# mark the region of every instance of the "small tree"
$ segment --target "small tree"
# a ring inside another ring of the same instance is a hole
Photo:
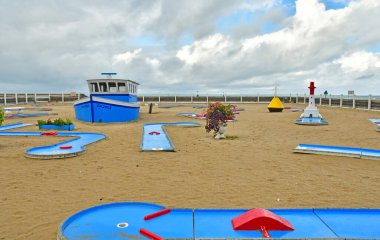
[[[206,114],[206,127],[205,125],[206,132],[214,131],[214,135],[219,132],[220,125],[226,126],[228,120],[233,120],[234,116],[233,111],[231,105],[224,105],[218,102],[209,105]]]

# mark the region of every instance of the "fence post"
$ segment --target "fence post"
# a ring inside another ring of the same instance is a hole
[[[240,102],[243,103],[243,98],[244,97],[240,96]]]
[[[353,95],[353,97],[352,108],[355,109],[356,108],[356,104],[355,95]]]
[[[191,103],[193,103],[193,96],[191,96]]]
[[[143,94],[142,99],[143,103],[145,103],[145,96]]]
[[[340,108],[342,108],[343,104],[343,94],[341,94],[340,99]]]
[[[51,93],[48,94],[48,98],[49,100],[47,101],[51,102]]]
[[[80,100],[80,93],[77,93],[78,98],[76,99],[79,100]]]
[[[296,103],[298,103],[298,92],[296,95]]]
[[[257,103],[260,103],[260,97],[258,93],[257,99]]]
[[[25,93],[25,102],[27,105],[28,101],[28,95],[29,94]]]
[[[319,105],[322,105],[322,94],[320,94],[320,98]]]
[[[7,105],[7,100],[6,93],[4,93],[4,105]]]
[[[158,96],[158,101],[161,102],[160,96]]]
[[[226,103],[227,102],[227,98],[225,94],[224,96],[224,102]]]
[[[368,110],[371,110],[371,95],[369,95],[368,98]]]
[[[176,104],[177,100],[176,96],[174,96],[175,98],[175,102]]]
[[[306,104],[306,94],[304,94],[304,104]]]
[[[329,94],[329,106],[331,106],[331,94]]]
[[[37,100],[37,94],[35,92],[34,97],[34,101],[36,104]]]
[[[62,93],[61,98],[62,98],[62,102],[64,102],[64,93]]]
[[[289,100],[290,104],[292,101],[292,96],[290,92],[289,97],[290,98]]]
[[[207,94],[206,101],[208,105],[209,99],[208,95]]]
[[[15,93],[15,103],[17,106],[18,102],[18,95],[19,94]]]

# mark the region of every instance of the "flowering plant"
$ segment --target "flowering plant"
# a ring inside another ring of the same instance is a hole
[[[209,104],[206,114],[206,127],[205,125],[206,132],[214,131],[215,135],[219,130],[220,125],[226,126],[227,124],[227,120],[231,120],[234,119],[234,114],[232,110],[231,105],[224,105],[219,102],[217,102]]]
[[[0,126],[1,126],[4,120],[4,112],[2,108],[0,108]]]
[[[71,125],[72,123],[73,122],[69,119],[68,118],[64,119],[60,118],[53,120],[51,120],[50,117],[47,121],[43,120],[38,120],[37,123],[38,126],[41,127],[41,125],[54,125],[58,126]]]

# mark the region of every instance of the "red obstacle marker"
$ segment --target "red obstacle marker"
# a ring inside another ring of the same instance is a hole
[[[159,211],[145,216],[144,219],[144,220],[148,220],[161,216],[170,212],[170,209],[165,209],[160,211]]]
[[[153,132],[149,132],[149,135],[159,135],[160,133],[161,132],[151,131]]]
[[[152,240],[163,240],[163,238],[158,235],[148,231],[148,230],[141,228],[139,232],[144,236]]]
[[[70,145],[64,145],[59,147],[61,149],[70,149],[73,147]]]
[[[271,238],[267,230],[276,230],[293,231],[294,229],[290,222],[283,218],[267,210],[257,208],[259,209],[253,209],[246,212],[232,219],[232,225],[234,230],[260,230],[263,234],[263,238]]]
[[[41,133],[42,136],[57,136],[57,133],[56,132],[49,131]]]

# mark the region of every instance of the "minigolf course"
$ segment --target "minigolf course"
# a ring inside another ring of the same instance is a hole
[[[92,239],[101,240],[132,239],[244,239],[270,238],[291,239],[307,239],[318,238],[341,239],[345,238],[376,239],[380,238],[380,209],[273,209],[269,210],[263,209],[169,209],[159,205],[136,202],[123,202],[102,205],[90,208],[77,213],[68,218],[59,226],[57,240]]]
[[[175,148],[167,133],[164,128],[164,126],[170,126],[193,127],[198,127],[202,125],[200,123],[192,122],[170,122],[166,123],[158,123],[144,124],[143,128],[143,132],[141,146],[141,151],[175,151]]]
[[[380,150],[373,149],[357,148],[338,146],[315,145],[309,144],[300,144],[295,148],[294,147],[293,152],[298,153],[320,154],[325,155],[344,156],[348,157],[368,159],[375,160],[380,160]]]
[[[48,159],[65,158],[77,156],[85,151],[85,146],[106,138],[104,134],[95,133],[75,132],[0,132],[0,136],[22,136],[45,137],[52,137],[56,136],[63,137],[73,137],[75,138],[52,145],[32,148],[25,151],[25,156],[31,158]],[[19,123],[17,124],[6,125],[1,127],[0,126],[0,130],[7,130],[20,127],[29,126],[28,124]]]

